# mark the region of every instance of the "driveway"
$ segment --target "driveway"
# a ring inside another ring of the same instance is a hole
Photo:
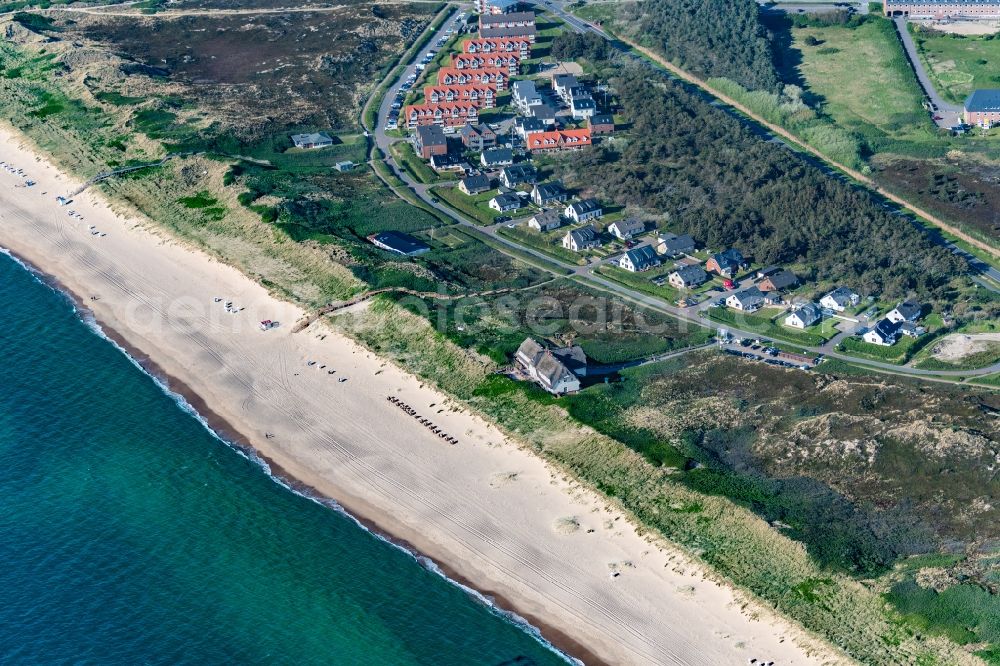
[[[907,28],[907,21],[903,18],[894,18],[894,23],[904,47],[908,59],[926,96],[937,110],[933,115],[941,120],[934,120],[939,127],[948,128],[961,123],[963,107],[946,101],[941,96],[936,90],[930,77],[923,65],[915,44]]]

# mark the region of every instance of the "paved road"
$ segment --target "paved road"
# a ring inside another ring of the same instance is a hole
[[[893,20],[909,61],[926,96],[938,108],[933,116],[941,120],[935,120],[938,126],[946,128],[954,126],[962,122],[962,106],[956,105],[946,101],[937,91],[920,58],[915,44],[907,28],[907,19],[899,17]]]
[[[703,310],[710,306],[708,302],[702,303],[698,308],[686,309],[674,306],[659,298],[629,288],[596,274],[593,270],[600,264],[572,265],[529,246],[525,246],[498,234],[498,230],[511,223],[502,223],[485,226],[478,225],[436,199],[429,190],[429,186],[415,181],[395,163],[387,148],[399,138],[388,137],[384,129],[395,93],[401,83],[414,69],[414,65],[422,55],[422,51],[415,55],[415,62],[408,63],[399,79],[393,83],[381,104],[377,118],[377,127],[369,128],[376,146],[383,151],[388,167],[425,203],[462,226],[487,235],[501,247],[507,247],[513,256],[525,254],[538,258],[545,265],[556,265],[564,272],[553,271],[558,275],[565,275],[630,302],[693,324],[715,328],[720,326],[703,318]],[[1000,372],[1000,362],[989,367],[970,371],[932,371],[862,359],[833,351],[831,342],[821,347],[802,347],[815,354],[821,354],[875,370],[896,374],[917,376],[931,380],[943,381],[949,377],[973,377]],[[598,28],[570,15],[553,2],[544,6],[563,19],[578,32],[592,32],[610,40],[608,35]],[[758,333],[726,325],[726,329],[734,336],[788,344]],[[453,22],[448,20],[432,37],[429,43],[434,44]],[[731,292],[725,292],[710,300],[715,300]]]

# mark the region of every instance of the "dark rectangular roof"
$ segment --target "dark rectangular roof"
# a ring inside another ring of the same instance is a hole
[[[526,26],[504,27],[485,27],[480,30],[480,37],[485,39],[490,38],[519,37],[528,37],[536,35],[536,29],[534,25]]]
[[[990,112],[1000,112],[1000,89],[977,89],[970,94],[965,101],[964,106],[967,111]]]
[[[498,24],[502,25],[510,22],[531,21],[535,21],[535,15],[533,11],[523,11],[497,15],[487,14],[480,15],[480,24],[485,27],[494,24]]]
[[[484,190],[489,189],[491,185],[490,178],[485,175],[473,175],[465,178],[461,181],[468,190]]]
[[[441,127],[437,125],[421,125],[416,128],[416,134],[417,140],[421,146],[434,146],[447,145],[447,139]]]
[[[614,124],[612,115],[608,114],[598,114],[591,117],[589,121],[590,125],[612,125]]]
[[[410,235],[395,231],[386,231],[371,236],[370,239],[373,243],[385,249],[405,255],[412,255],[421,253],[430,250],[429,246]]]
[[[504,162],[511,162],[513,159],[513,154],[511,149],[506,147],[497,147],[485,150],[482,154],[483,161],[488,164],[494,164]]]

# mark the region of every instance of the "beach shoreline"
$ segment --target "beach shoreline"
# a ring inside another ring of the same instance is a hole
[[[811,656],[799,644],[802,631],[773,616],[751,620],[738,597],[677,553],[638,535],[631,525],[616,523],[623,516],[591,492],[561,478],[557,471],[466,410],[439,410],[433,418],[462,441],[449,449],[414,421],[386,403],[385,397],[398,394],[427,414],[450,399],[320,323],[294,335],[286,331],[304,314],[297,306],[279,302],[234,269],[115,215],[100,197],[88,192],[75,206],[109,232],[110,240],[73,236],[81,230],[58,220],[62,209],[27,188],[12,192],[10,179],[0,179],[0,195],[10,206],[0,218],[0,244],[76,298],[79,308],[90,312],[109,339],[186,401],[222,439],[259,457],[282,482],[310,497],[332,500],[365,526],[419,558],[426,557],[449,578],[493,600],[500,610],[517,615],[539,630],[546,642],[586,663],[725,663],[751,654],[784,664],[831,663],[815,644]],[[250,329],[230,326],[238,319],[210,314],[182,316],[157,298],[208,304],[215,289],[234,296],[257,316],[276,310],[288,327],[273,337]],[[21,136],[0,131],[2,158],[40,165],[50,193],[73,182],[23,145]],[[574,512],[598,530],[597,514],[613,525],[594,537],[560,535],[551,529],[554,517]],[[302,361],[325,357],[350,379],[349,393]],[[516,491],[492,483],[493,476],[506,465],[516,470]],[[617,579],[600,566],[635,559],[636,567]],[[340,408],[335,415],[319,416],[333,404]],[[264,431],[278,433],[276,441],[261,437]],[[208,291],[198,278],[216,280]]]
[[[48,286],[71,300],[82,319],[91,318],[103,335],[168,392],[182,400],[202,420],[205,427],[222,442],[250,457],[262,465],[272,479],[294,492],[338,511],[378,538],[406,552],[428,569],[436,568],[443,578],[479,596],[482,601],[518,623],[525,623],[529,630],[537,631],[543,642],[564,656],[588,664],[604,665],[609,663],[602,660],[581,643],[539,617],[527,617],[518,610],[515,604],[498,593],[477,588],[475,581],[465,578],[460,571],[447,563],[437,561],[422,552],[413,544],[387,531],[378,520],[309,485],[289,474],[280,464],[254,445],[238,428],[213,411],[209,404],[181,380],[170,375],[152,359],[105,322],[101,321],[88,306],[81,295],[70,290],[55,277],[10,249],[0,247],[0,251],[4,251],[38,277]],[[433,567],[427,567],[422,560],[430,562]]]

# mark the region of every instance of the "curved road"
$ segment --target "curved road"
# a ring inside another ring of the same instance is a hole
[[[595,263],[584,266],[571,265],[529,246],[523,245],[498,234],[498,229],[509,223],[480,226],[457,211],[439,202],[429,191],[429,185],[416,182],[405,171],[396,165],[388,149],[391,144],[402,139],[388,136],[384,129],[396,92],[404,79],[411,73],[424,50],[422,48],[405,67],[399,77],[389,88],[381,102],[375,128],[366,127],[374,140],[374,145],[382,151],[385,162],[396,176],[425,203],[462,226],[487,235],[501,248],[508,247],[515,258],[520,254],[529,254],[549,265],[556,265],[565,271],[561,274],[643,307],[699,326],[713,328],[721,326],[703,318],[703,311],[709,306],[708,301],[692,311],[673,306],[661,299],[629,288],[594,273]],[[982,376],[1000,372],[1000,361],[988,367],[972,370],[927,370],[864,359],[834,351],[835,340],[820,347],[801,347],[815,354],[820,354],[880,372],[954,383],[954,378]],[[593,32],[607,39],[608,35],[599,29],[557,8],[552,4],[546,4],[547,8],[555,13],[578,32]],[[789,343],[759,333],[722,325],[734,335],[784,344]],[[432,45],[444,34],[453,21],[446,21],[427,43]],[[385,183],[400,196],[393,184]]]
[[[916,46],[907,28],[907,22],[905,18],[900,17],[893,20],[908,59],[926,96],[936,107],[937,111],[934,115],[942,119],[934,121],[939,127],[948,128],[956,125],[962,122],[963,107],[946,101],[937,91],[919,56]]]

